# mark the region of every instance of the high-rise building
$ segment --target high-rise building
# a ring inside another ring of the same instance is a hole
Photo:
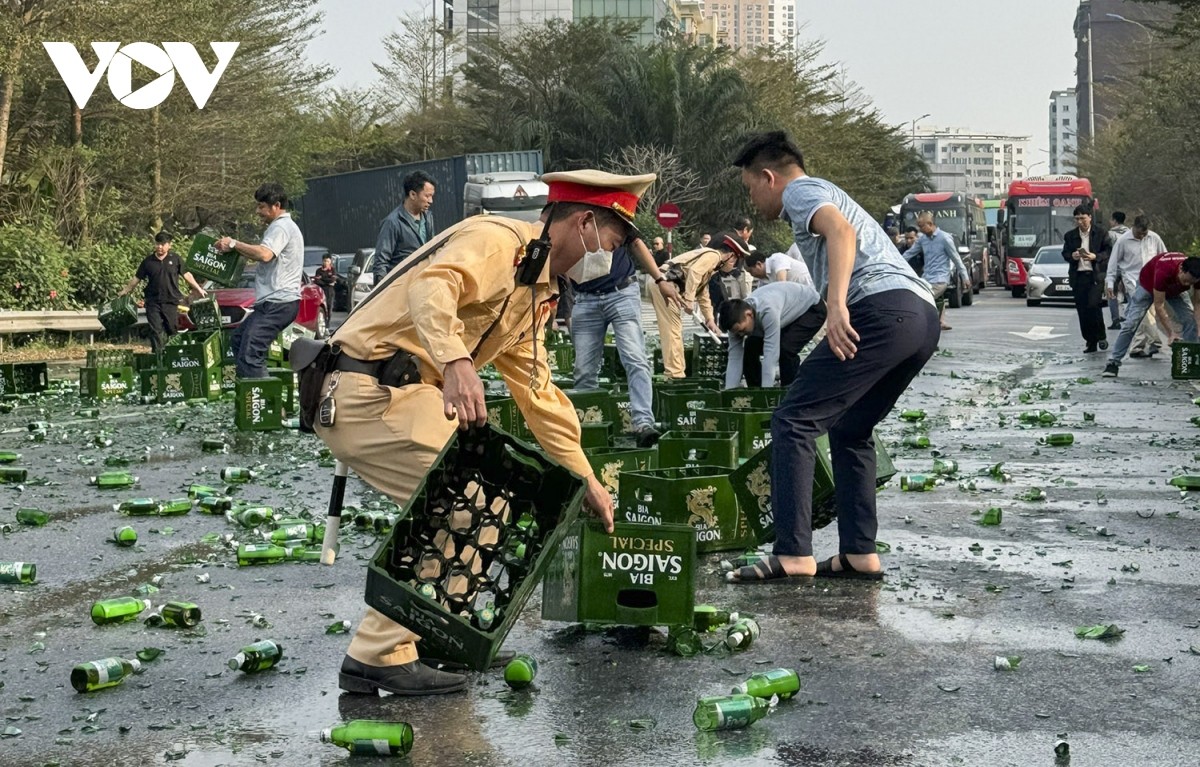
[[[670,8],[678,23],[678,31],[689,44],[707,47],[715,46],[722,37],[719,32],[720,28],[717,16],[705,7],[705,0],[668,0]]]
[[[1079,136],[1090,140],[1094,129],[1098,131],[1113,116],[1122,91],[1137,74],[1153,70],[1154,50],[1167,44],[1161,31],[1170,25],[1177,10],[1173,5],[1134,2],[1130,0],[1081,0],[1074,24],[1076,40],[1077,75],[1076,92]]]
[[[569,21],[590,17],[598,17],[641,21],[636,42],[647,44],[655,39],[658,24],[668,13],[667,0],[443,0],[443,16],[447,21],[445,25],[450,31],[461,35],[468,54],[480,38],[503,36],[527,25],[539,25],[554,19]]]
[[[1072,173],[1075,167],[1077,146],[1077,135],[1079,127],[1076,93],[1074,89],[1053,91],[1050,95],[1049,114],[1049,174]]]
[[[1011,180],[1024,178],[1026,174],[1029,136],[1010,136],[970,131],[963,129],[931,129],[913,128],[910,140],[913,147],[929,165],[934,190],[944,192],[961,192],[981,196],[1003,196]]]
[[[705,3],[706,10],[716,17],[720,42],[734,48],[751,48],[770,45],[792,45],[796,32],[796,0],[717,0]]]

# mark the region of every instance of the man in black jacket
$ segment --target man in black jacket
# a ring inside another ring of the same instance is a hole
[[[393,267],[434,237],[436,232],[431,208],[436,188],[433,178],[419,170],[406,175],[403,181],[404,202],[390,213],[381,224],[372,269],[377,286]]]
[[[1111,247],[1106,232],[1092,223],[1092,208],[1089,204],[1076,206],[1073,214],[1077,227],[1064,235],[1063,256],[1069,265],[1069,280],[1072,287],[1082,335],[1086,345],[1084,353],[1093,353],[1108,347],[1102,309],[1104,302],[1103,286]]]

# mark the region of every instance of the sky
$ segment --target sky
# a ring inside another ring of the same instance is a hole
[[[856,82],[888,121],[911,129],[911,120],[929,112],[918,127],[960,127],[980,131],[1029,136],[1032,172],[1045,172],[1046,166],[1033,164],[1045,159],[1049,143],[1049,92],[1075,86],[1073,18],[1079,2],[1072,0],[797,0],[797,21],[805,25],[801,37],[825,41],[825,61],[842,65],[846,77]],[[382,38],[399,27],[399,15],[409,10],[431,8],[433,0],[317,0],[325,14],[323,34],[309,45],[309,58],[336,67],[335,86],[367,86],[376,78],[371,62],[383,60]]]

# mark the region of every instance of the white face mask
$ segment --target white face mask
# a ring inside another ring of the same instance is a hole
[[[613,252],[603,249],[600,239],[599,230],[597,230],[597,250],[588,250],[586,243],[581,233],[581,241],[585,251],[583,256],[564,275],[577,284],[583,284],[607,276],[612,268]]]

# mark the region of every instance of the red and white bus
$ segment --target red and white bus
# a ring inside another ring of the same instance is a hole
[[[1092,207],[1096,216],[1096,205],[1089,180],[1071,175],[1031,177],[1011,182],[1008,191],[1004,234],[1005,270],[1006,283],[1015,298],[1024,295],[1029,264],[1039,248],[1062,243],[1066,232],[1074,228],[1073,211],[1078,204]]]

